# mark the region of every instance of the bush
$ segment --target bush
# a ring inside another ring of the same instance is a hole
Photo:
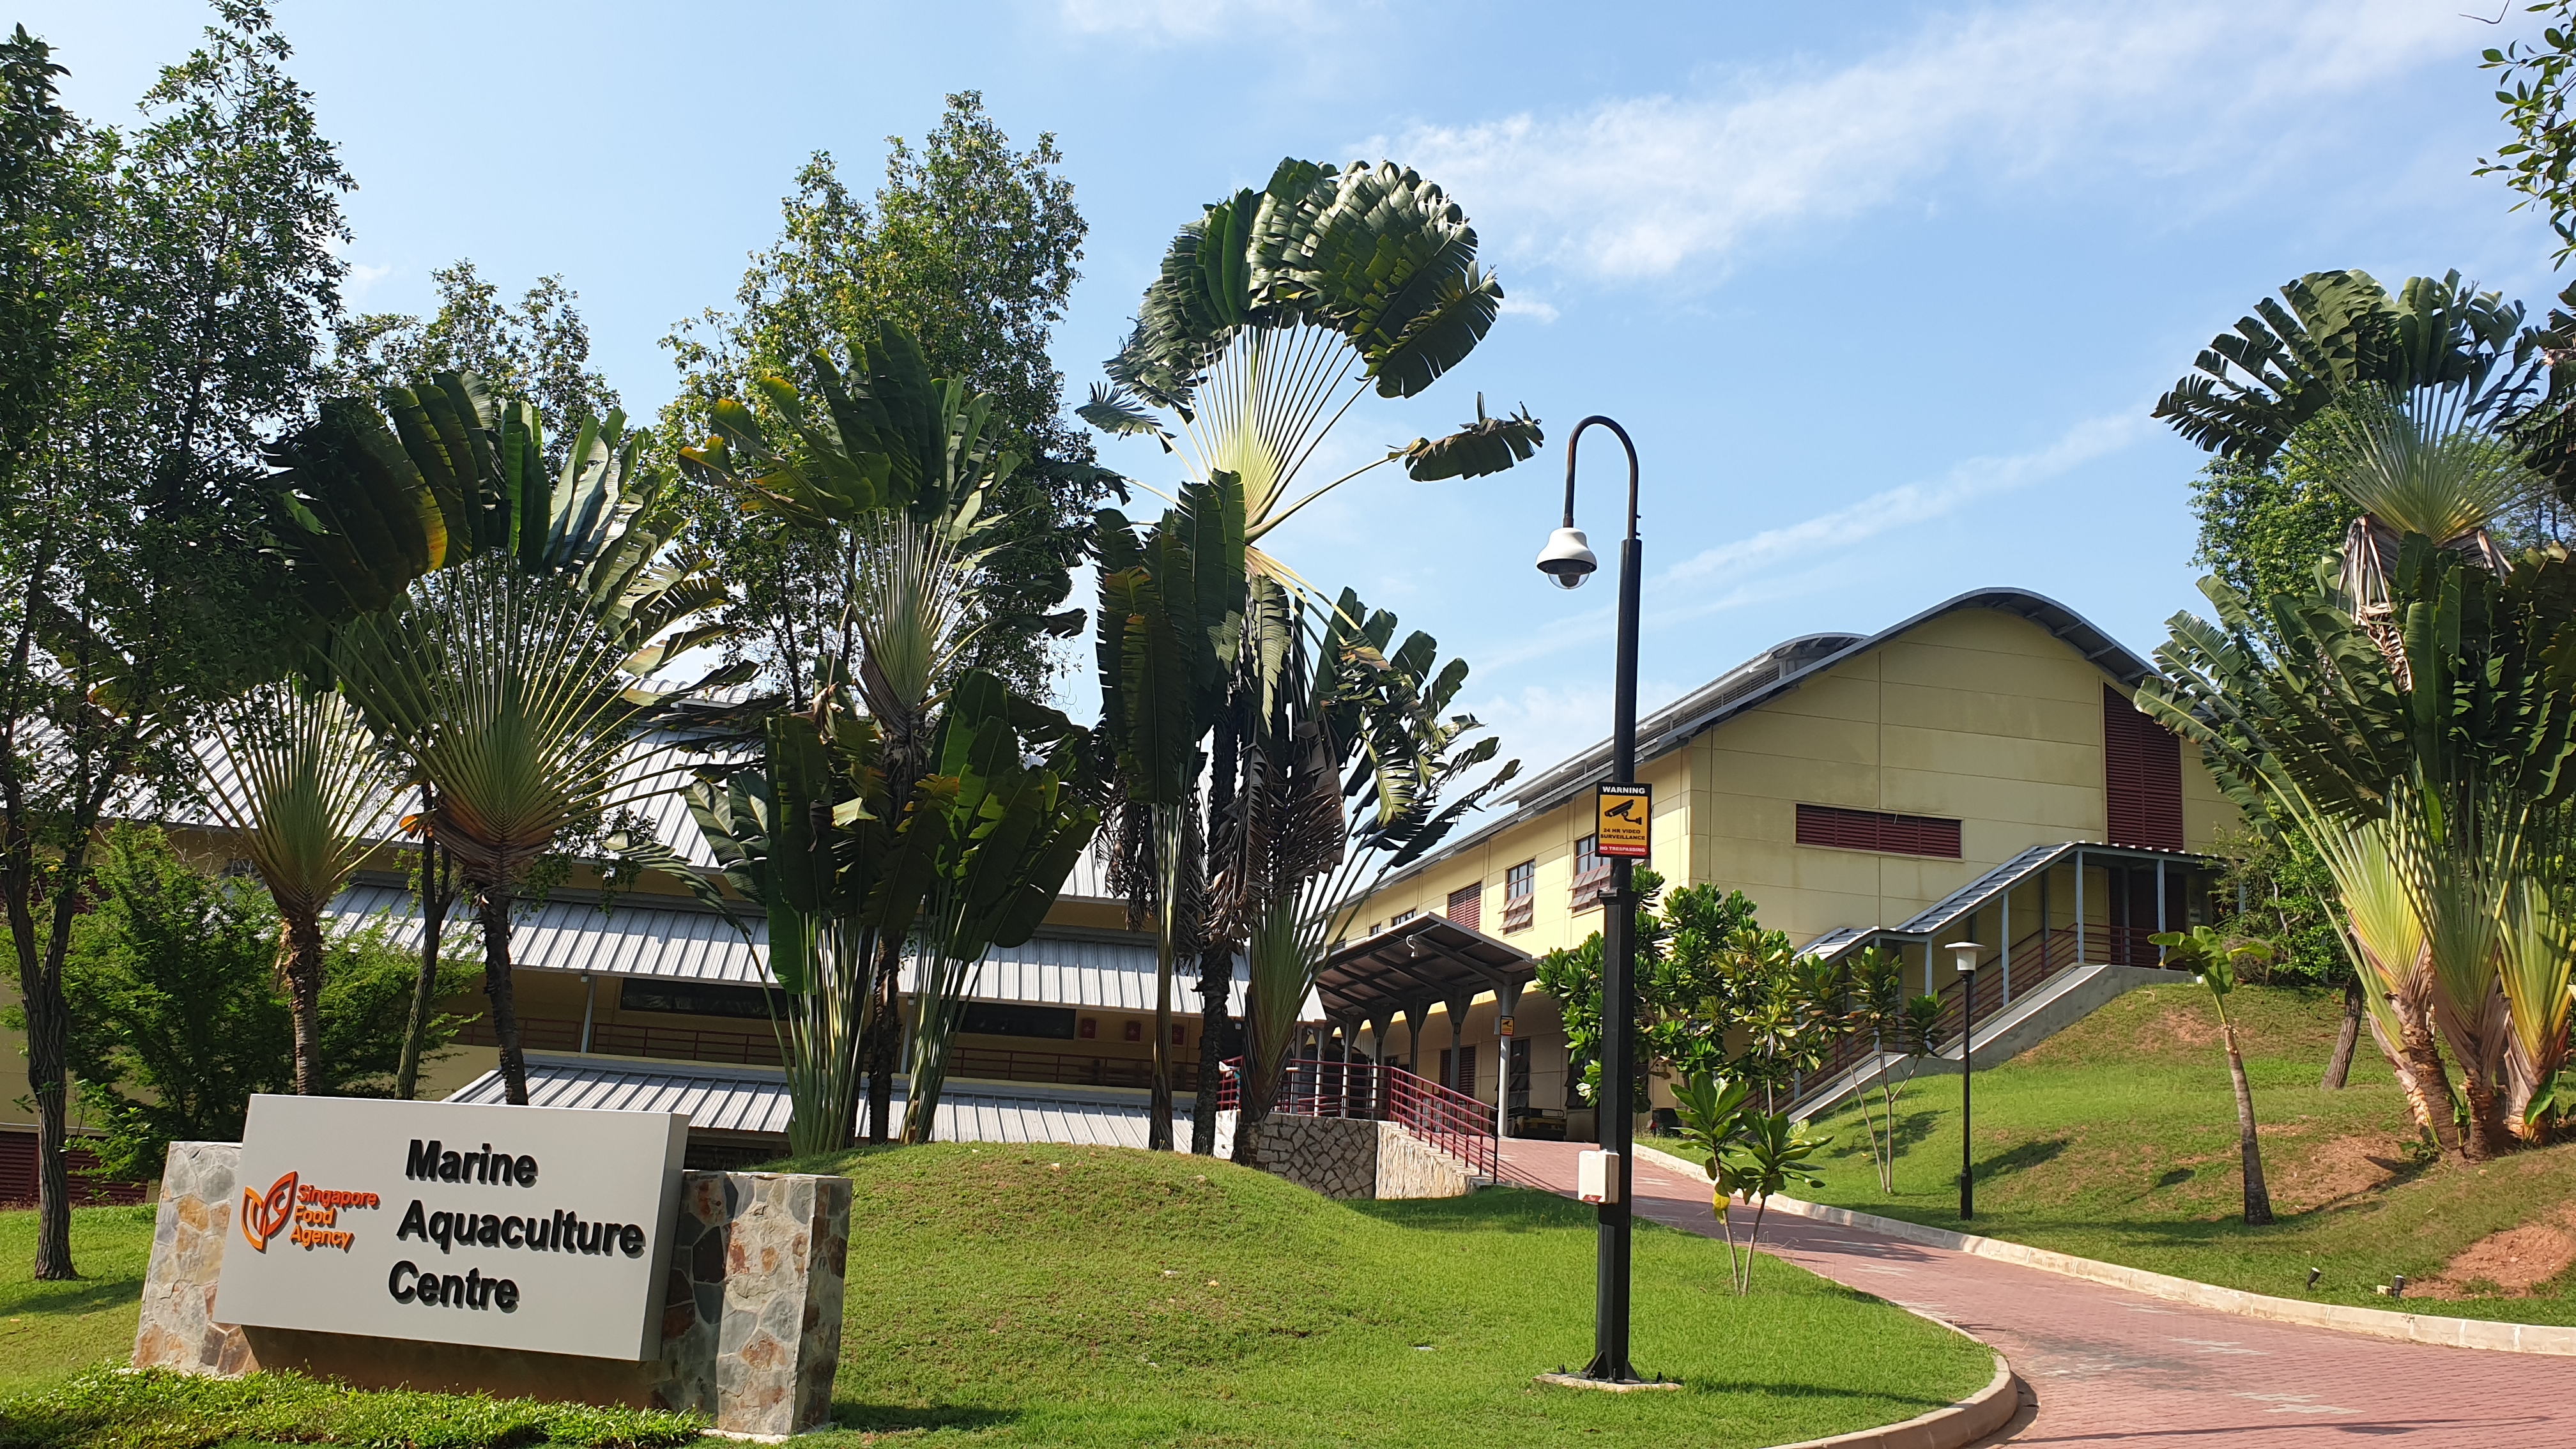
[[[93,879],[94,905],[77,919],[63,982],[71,1016],[70,1057],[91,1121],[106,1133],[91,1143],[105,1178],[132,1181],[156,1175],[171,1140],[238,1140],[251,1095],[294,1090],[293,1029],[290,1005],[276,966],[279,921],[267,893],[254,879],[209,876],[188,865],[157,826],[118,825],[108,833]],[[325,966],[321,1063],[324,1092],[336,1095],[388,1095],[406,1030],[418,961],[374,927],[334,935]],[[433,1056],[454,1038],[456,1019],[435,1018],[424,1047]],[[469,989],[468,970],[454,965],[442,971],[441,995]],[[22,1009],[12,1006],[7,1023],[23,1029]]]
[[[503,1449],[542,1444],[594,1446],[598,1449],[658,1449],[699,1439],[704,1420],[678,1413],[407,1391],[363,1392],[289,1373],[260,1373],[232,1380],[100,1366],[43,1391],[0,1400],[0,1449],[190,1449],[232,1440],[343,1444],[378,1449]]]

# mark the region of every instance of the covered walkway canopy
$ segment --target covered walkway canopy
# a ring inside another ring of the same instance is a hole
[[[1399,1013],[1418,1022],[1433,1003],[1449,1003],[1453,1024],[1477,995],[1493,991],[1508,1012],[1522,989],[1534,978],[1536,962],[1527,952],[1442,916],[1425,914],[1400,921],[1368,937],[1333,949],[1317,979],[1316,992],[1322,1016],[1352,1036],[1360,1023],[1374,1025],[1382,1042],[1387,1026]]]

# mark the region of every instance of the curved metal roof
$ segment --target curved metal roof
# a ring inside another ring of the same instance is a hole
[[[2069,607],[2034,591],[1999,587],[1965,592],[1873,634],[1824,633],[1801,636],[1773,647],[1638,723],[1640,764],[1669,753],[1734,716],[1792,692],[1810,678],[1943,616],[1969,609],[1986,609],[2016,615],[2042,627],[2121,683],[2132,687],[2155,672],[2150,664]],[[1516,808],[1390,877],[1380,889],[1429,869],[1489,835],[1543,814],[1608,776],[1612,742],[1606,740],[1540,773],[1510,799]]]

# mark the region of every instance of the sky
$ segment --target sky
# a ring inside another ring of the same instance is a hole
[[[1283,157],[1403,162],[1447,188],[1477,226],[1508,301],[1485,345],[1420,398],[1355,407],[1310,477],[1493,410],[1527,405],[1551,438],[1541,456],[1493,479],[1417,485],[1382,469],[1324,499],[1272,536],[1273,550],[1320,586],[1350,586],[1473,665],[1463,701],[1534,769],[1607,736],[1615,590],[1608,577],[1569,595],[1530,567],[1561,504],[1564,436],[1586,414],[1618,418],[1641,452],[1645,574],[1640,700],[1650,710],[1793,636],[1877,630],[1966,590],[2011,585],[2055,597],[2144,655],[2197,596],[2188,485],[2204,458],[2147,416],[2206,340],[2299,273],[2356,266],[2389,282],[2452,271],[2543,311],[2560,287],[2547,228],[2474,164],[2506,139],[2478,52],[2534,26],[2519,10],[2468,17],[2457,0],[2169,0],[2162,4],[1450,5],[1289,0],[1031,0],[943,5],[452,3],[419,9],[278,0],[292,65],[362,189],[348,199],[352,304],[367,311],[429,309],[431,269],[467,256],[509,291],[554,272],[579,292],[598,368],[647,417],[674,388],[663,338],[677,320],[728,302],[808,152],[830,150],[854,185],[873,186],[889,135],[922,136],[951,92],[974,88],[1017,143],[1053,132],[1092,233],[1054,353],[1077,403],[1116,346],[1173,230]],[[182,0],[27,0],[18,12],[72,70],[64,94],[86,118],[127,124],[155,71],[192,47],[209,12]],[[1577,519],[1611,558],[1622,472],[1613,441],[1587,436]],[[1177,467],[1148,441],[1103,442],[1103,462],[1168,490]],[[1078,672],[1061,702],[1088,716]]]

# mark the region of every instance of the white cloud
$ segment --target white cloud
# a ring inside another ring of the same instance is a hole
[[[1932,481],[1902,485],[1804,520],[1720,544],[1648,577],[1642,590],[1645,624],[1654,629],[1827,590],[1848,579],[1852,548],[1880,535],[1924,524],[1988,499],[2036,485],[2127,447],[2150,431],[2147,419],[2133,413],[2078,421],[2045,447],[2021,455],[1965,460]],[[1479,668],[1504,669],[1611,638],[1615,615],[1610,598],[1597,606],[1519,633],[1504,647],[1476,651]],[[1541,713],[1535,704],[1525,704],[1534,719]],[[1600,578],[1605,589],[1611,585],[1607,569]]]
[[[1503,247],[1609,276],[1661,276],[1693,261],[1722,265],[1751,241],[1815,221],[1847,220],[1898,200],[1930,205],[1925,181],[1951,168],[2012,176],[2078,164],[2114,174],[2243,166],[2247,147],[2206,141],[2235,135],[2273,140],[2300,124],[2326,135],[2333,113],[2316,102],[2353,97],[2417,66],[2465,64],[2495,33],[2423,0],[2369,0],[2323,7],[2276,0],[2206,1],[2148,6],[2042,4],[1933,19],[1907,40],[1833,69],[1814,65],[1734,73],[1714,94],[1613,98],[1576,112],[1519,114],[1474,124],[1414,127],[1391,150],[1444,182]]]
[[[346,300],[353,304],[361,301],[374,286],[397,270],[391,264],[371,265],[352,263],[345,274],[343,291]]]
[[[1787,561],[1804,560],[1952,513],[1973,502],[2035,484],[2128,446],[2147,432],[2147,419],[2138,413],[2126,413],[2080,421],[2046,447],[2021,455],[1972,459],[1956,465],[1936,481],[1904,484],[1817,516],[1713,547],[1669,569],[1663,582],[1762,574]]]
[[[1559,319],[1559,310],[1552,304],[1542,299],[1513,296],[1507,294],[1498,308],[1501,314],[1527,316],[1543,323],[1551,323]]]

